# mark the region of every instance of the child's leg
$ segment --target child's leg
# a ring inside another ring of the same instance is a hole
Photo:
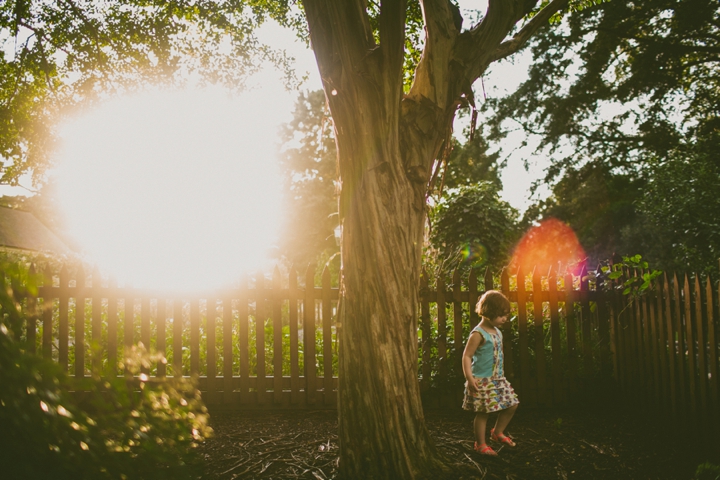
[[[500,412],[494,428],[494,435],[503,435],[505,429],[509,423],[517,409],[518,405],[517,404]]]
[[[476,441],[478,445],[482,445],[486,444],[485,435],[486,425],[488,417],[488,413],[477,412],[473,422],[475,437]]]

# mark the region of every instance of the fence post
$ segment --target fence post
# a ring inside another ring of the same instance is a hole
[[[75,333],[74,337],[75,357],[75,376],[76,380],[84,378],[85,344],[85,293],[86,279],[83,267],[80,265],[76,273],[76,285],[78,293],[76,297],[75,314]]]
[[[52,337],[53,329],[52,320],[54,299],[52,295],[53,279],[51,270],[49,266],[46,266],[43,273],[43,284],[44,290],[42,314],[43,328],[42,345],[43,357],[47,359],[52,359]]]
[[[503,327],[503,346],[505,361],[505,373],[508,379],[514,380],[515,375],[514,354],[512,346],[512,326],[511,322],[507,322]],[[500,275],[501,291],[508,299],[510,298],[509,281],[508,273],[506,268],[503,268]]]
[[[66,265],[62,266],[59,276],[59,288],[58,292],[59,302],[59,327],[58,331],[59,339],[59,346],[58,351],[59,363],[64,372],[68,372],[69,368],[69,320],[68,316],[69,304],[69,273]]]
[[[92,341],[91,345],[92,371],[93,375],[99,375],[101,371],[103,349],[102,348],[102,313],[101,311],[102,303],[101,277],[98,266],[94,266],[91,276],[92,284],[91,290],[92,318]],[[149,349],[149,342],[147,346]]]
[[[696,328],[698,352],[698,376],[701,416],[709,415],[707,400],[708,391],[707,386],[708,377],[707,376],[708,371],[706,363],[706,353],[705,343],[702,300],[699,276],[696,272],[694,285],[695,295],[694,294],[695,312]]]
[[[549,289],[548,293],[550,317],[551,339],[552,370],[553,386],[553,397],[554,403],[559,403],[563,402],[561,385],[562,369],[561,342],[559,321],[557,287],[557,274],[551,266],[548,273],[548,283]]]
[[[250,395],[249,340],[249,279],[247,274],[243,274],[240,280],[238,306],[238,339],[239,362],[240,403],[257,403],[257,397]],[[233,356],[232,331],[233,309],[232,300],[229,295],[223,300],[223,325],[225,330],[224,337],[224,368],[228,389],[228,397],[232,391],[231,384],[233,374]]]
[[[711,406],[710,410],[713,415],[713,425],[717,428],[719,419],[718,410],[720,406],[718,402],[718,359],[716,329],[713,302],[713,290],[710,275],[708,274],[706,282],[706,295],[707,301],[706,303],[708,323],[708,334],[710,373],[710,388]]]
[[[291,404],[297,404],[300,400],[299,393],[300,389],[299,374],[299,357],[298,348],[299,344],[298,333],[298,301],[297,278],[298,273],[294,265],[289,268],[289,322],[290,344],[290,362]]]
[[[322,279],[322,316],[323,338],[323,386],[324,396],[323,400],[325,405],[335,405],[337,402],[337,397],[334,392],[333,383],[332,356],[332,308],[330,294],[331,293],[330,272],[327,265],[323,268]]]
[[[272,307],[273,339],[273,402],[277,404],[282,403],[282,389],[283,374],[282,370],[283,358],[282,338],[283,334],[282,329],[281,283],[281,274],[277,264],[273,272],[271,297]]]
[[[520,354],[520,375],[523,392],[528,398],[528,404],[533,405],[536,401],[536,390],[530,384],[530,365],[528,347],[527,308],[527,302],[525,290],[525,273],[521,265],[517,272],[517,291],[518,313],[518,330]]]
[[[535,342],[536,375],[537,383],[537,394],[538,402],[542,405],[547,406],[551,405],[550,397],[547,390],[546,365],[545,359],[544,336],[544,327],[542,301],[542,291],[541,276],[538,267],[534,267],[532,276],[533,294],[533,318]]]
[[[306,384],[305,390],[308,404],[314,404],[316,396],[316,371],[315,364],[316,360],[315,351],[315,322],[314,279],[315,265],[309,265],[306,272],[305,285],[305,293],[303,309],[304,352],[304,364]]]
[[[255,323],[257,362],[256,394],[258,403],[263,404],[267,403],[266,378],[266,370],[265,333],[266,308],[267,302],[266,303],[265,279],[263,273],[259,271],[256,274],[256,308]]]
[[[676,373],[676,349],[671,306],[671,293],[669,281],[666,273],[663,273],[662,286],[662,292],[665,302],[664,308],[665,314],[667,349],[668,362],[669,384],[669,395],[671,410],[674,416],[677,412],[677,402]]]
[[[29,353],[36,353],[37,309],[37,297],[29,293],[28,285],[21,285],[22,296],[26,299],[26,342]],[[35,264],[30,264],[29,273],[30,278],[34,278],[36,274]]]

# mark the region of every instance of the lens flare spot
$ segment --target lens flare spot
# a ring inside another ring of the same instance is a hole
[[[477,266],[484,266],[488,259],[488,252],[486,247],[478,241],[471,241],[464,244],[460,251],[462,259],[462,263],[466,265]]]
[[[565,223],[557,219],[552,218],[546,220],[528,230],[518,244],[513,254],[510,264],[511,269],[522,268],[526,273],[537,267],[541,271],[546,271],[551,267],[557,271],[564,268],[577,274],[586,261],[586,255],[574,231]]]

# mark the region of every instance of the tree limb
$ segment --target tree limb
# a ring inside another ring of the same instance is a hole
[[[406,0],[385,0],[381,1],[379,24],[380,44],[383,54],[384,72],[394,80],[396,76],[402,83],[402,69],[404,57],[405,28]]]
[[[567,6],[569,0],[553,0],[539,12],[511,39],[500,44],[493,54],[491,61],[495,61],[506,57],[518,51],[531,37],[538,29],[547,24],[549,20],[554,14]]]

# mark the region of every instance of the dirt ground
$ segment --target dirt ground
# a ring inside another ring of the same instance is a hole
[[[452,478],[505,479],[692,479],[699,464],[709,461],[717,465],[720,461],[717,431],[712,441],[697,436],[672,434],[661,423],[640,419],[627,414],[598,409],[572,410],[533,410],[520,408],[508,429],[518,445],[514,448],[489,443],[500,453],[495,459],[473,452],[472,414],[460,410],[449,412],[427,411],[426,416],[428,428],[439,449],[459,472]],[[211,480],[250,479],[337,479],[338,444],[336,411],[312,411],[300,410],[283,412],[251,411],[232,413],[211,413],[211,423],[216,435],[199,448],[205,461],[203,479]]]

